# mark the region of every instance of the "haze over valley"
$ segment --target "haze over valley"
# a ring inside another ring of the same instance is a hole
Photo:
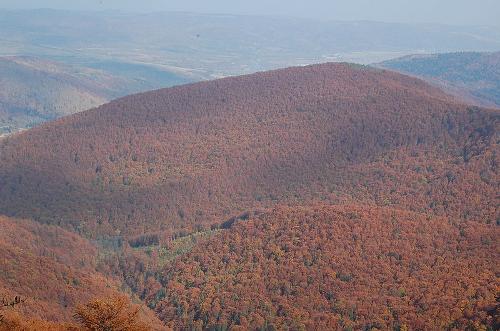
[[[67,114],[85,110],[124,95],[191,82],[292,66],[326,62],[353,62],[363,64],[374,63],[410,54],[464,51],[494,51],[500,49],[500,28],[493,26],[452,26],[439,24],[389,23],[364,21],[348,22],[315,19],[238,15],[199,14],[186,12],[169,12],[137,14],[117,11],[98,12],[41,10],[0,10],[0,69],[2,73],[0,103],[0,134],[15,132]],[[34,84],[45,87],[34,93],[25,93],[18,97],[17,91],[31,89]],[[46,67],[53,71],[45,74]],[[59,86],[55,92],[53,86]]]
[[[500,27],[487,19],[497,7],[481,0],[472,9],[459,0],[445,13],[405,12],[405,6],[390,0],[359,7],[358,20],[339,20],[353,3],[317,0],[299,17],[276,16],[274,1],[264,7],[259,1],[239,8],[222,0],[214,0],[212,11],[225,7],[227,14],[161,11],[166,6],[205,8],[198,0],[159,5],[155,0],[144,2],[144,11],[124,11],[138,5],[129,1],[73,2],[43,1],[50,9],[36,9],[29,0],[0,7],[0,331],[284,330],[498,330],[500,326],[500,208],[500,98]],[[489,25],[478,25],[473,16],[480,9]],[[371,17],[393,17],[387,23],[361,19]],[[441,17],[443,22],[414,21],[423,17]],[[283,12],[297,12],[298,5],[292,1]],[[242,14],[249,5],[260,15]],[[459,11],[469,8],[469,20]],[[144,12],[156,3],[156,11]]]
[[[500,107],[500,52],[461,52],[453,53],[413,55],[386,61],[376,65],[380,67],[394,70],[421,78],[443,89],[448,93],[452,94],[466,102],[488,107]]]

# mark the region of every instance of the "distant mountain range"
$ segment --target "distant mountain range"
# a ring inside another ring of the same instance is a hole
[[[109,61],[104,63],[96,62],[86,66],[66,64],[34,57],[0,57],[0,135],[31,127],[46,121],[92,108],[103,104],[115,98],[133,93],[189,82],[190,78],[149,66],[139,65]]]
[[[421,78],[468,102],[484,106],[495,107],[500,107],[500,52],[490,53],[468,52],[462,52],[458,53],[451,53],[427,55],[413,55],[382,62],[376,66],[389,69]]]
[[[39,10],[31,11],[0,11],[0,306],[0,331],[25,330],[316,330],[499,330],[499,218],[500,110],[498,106],[498,54],[500,39],[499,28],[360,22],[333,22],[283,18],[181,13],[133,14],[114,12],[93,13]],[[372,66],[344,63],[310,63],[347,60],[370,64],[409,54],[464,51],[476,50],[482,53],[452,53],[440,55],[414,55]],[[88,311],[86,327],[75,312]],[[95,327],[95,319],[104,320],[106,327]]]
[[[83,12],[48,10],[10,11],[2,10],[0,14],[0,55],[42,55],[66,61],[81,61],[89,58],[128,61],[169,66],[213,78],[222,75],[234,75],[294,65],[299,65],[336,60],[365,63],[371,63],[407,54],[474,50],[479,51],[491,51],[500,50],[500,27],[451,26],[432,24],[406,24],[363,21],[353,22],[344,22],[278,17],[201,14],[181,12],[169,12],[145,14],[135,14],[119,12]]]
[[[366,21],[356,22],[342,22],[276,17],[200,14],[177,12],[138,14],[118,12],[84,12],[41,9],[22,11],[0,10],[0,135],[30,127],[48,120],[96,106],[115,98],[129,94],[191,82],[291,66],[334,61],[344,61],[360,63],[374,63],[409,54],[462,51],[500,51],[500,28],[486,27],[383,23]],[[495,88],[477,83],[476,92],[494,94]]]

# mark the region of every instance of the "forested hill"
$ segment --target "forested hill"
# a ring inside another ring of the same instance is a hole
[[[44,225],[33,221],[0,217],[0,300],[17,297],[24,301],[15,309],[0,309],[0,330],[27,330],[31,331],[56,330],[82,330],[75,327],[60,327],[45,321],[72,322],[75,310],[78,306],[101,297],[123,296],[121,279],[110,273],[108,268],[103,265],[102,258],[103,250],[99,251],[96,245],[74,233],[69,232],[55,226]],[[157,330],[161,329],[160,322],[148,308],[139,306],[141,315]],[[12,320],[18,323],[15,327],[8,322]],[[17,317],[18,312],[23,318]]]
[[[497,142],[499,112],[458,104],[443,93],[419,80],[392,72],[347,64],[323,64],[260,73],[170,88],[122,98],[101,107],[56,121],[0,141],[0,212],[7,215],[26,217],[76,230],[88,237],[107,235],[137,235],[187,230],[217,223],[250,209],[271,207],[277,203],[304,203],[314,200],[335,202],[341,199],[366,200],[381,204],[487,222],[495,222]]]
[[[304,330],[449,330],[477,329],[498,326],[498,267],[494,261],[500,257],[494,246],[500,235],[498,227],[470,222],[459,223],[455,220],[388,208],[360,205],[331,206],[317,204],[306,207],[280,207],[270,212],[239,222],[207,241],[199,243],[191,251],[163,269],[161,281],[164,287],[149,294],[150,302],[162,298],[156,306],[159,317],[174,329],[192,329],[223,328],[242,330],[253,328]]]
[[[480,105],[500,108],[500,52],[490,53],[466,52],[459,53],[447,53],[431,55],[419,55],[407,56],[393,60],[385,61],[376,66],[395,70],[407,74],[422,78],[437,86],[441,87],[448,92],[459,97],[466,101]]]
[[[77,305],[96,293],[112,296],[118,287],[153,310],[167,327],[198,330],[301,329],[485,330],[498,328],[498,247],[499,128],[500,110],[466,105],[419,79],[386,70],[348,64],[330,63],[265,72],[164,89],[121,98],[94,109],[73,115],[0,139],[0,215],[0,227],[0,266],[8,272],[0,274],[0,297],[31,296],[30,306],[20,306],[22,318],[0,310],[1,331],[30,322],[30,318],[70,322],[75,309],[93,318],[104,308],[115,321],[128,314],[129,306],[120,298],[91,301],[84,307]],[[153,325],[131,330],[166,329],[142,306],[143,318]],[[29,278],[22,267],[29,265],[37,274]]]

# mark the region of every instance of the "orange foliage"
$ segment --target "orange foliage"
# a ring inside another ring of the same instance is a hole
[[[119,331],[145,331],[152,330],[152,327],[145,322],[140,320],[139,307],[132,307],[130,302],[126,297],[120,296],[111,298],[94,300],[84,305],[77,307],[75,314],[76,319],[85,329],[93,331],[104,331],[108,330]]]
[[[88,237],[99,238],[106,234],[132,236],[186,229],[190,231],[200,225],[204,227],[249,209],[270,207],[280,203],[301,203],[316,199],[336,203],[339,196],[354,194],[357,201],[360,196],[384,205],[386,197],[369,183],[383,177],[395,184],[390,198],[414,192],[414,185],[406,180],[423,177],[412,163],[417,160],[411,155],[429,155],[440,168],[456,167],[462,180],[451,181],[442,192],[442,178],[428,170],[429,181],[420,183],[419,192],[431,192],[430,196],[420,203],[425,210],[442,210],[443,197],[469,188],[470,176],[497,172],[497,139],[499,111],[467,107],[456,103],[441,92],[418,80],[394,73],[342,64],[324,64],[274,71],[182,86],[122,98],[99,108],[62,119],[0,141],[0,212],[34,219],[71,228]],[[468,203],[468,196],[460,195],[454,198],[452,209],[457,208],[456,214],[467,214],[479,221],[495,221],[489,209],[484,216],[476,202]],[[495,205],[496,198],[494,177],[475,186],[482,205]],[[406,170],[404,174],[385,163],[394,151],[399,151]],[[353,169],[362,169],[365,179],[354,188],[352,182],[342,179],[352,175]],[[477,158],[485,158],[480,168],[472,168],[468,164]],[[381,173],[373,175],[370,171],[375,161]],[[429,206],[435,195],[440,201],[440,206]]]
[[[14,312],[9,312],[6,316],[3,322],[0,322],[0,331],[84,331],[75,325],[70,323],[59,323],[42,320],[32,319],[28,319]]]
[[[473,222],[461,222],[398,210],[366,206],[328,206],[318,205],[310,208],[279,208],[256,219],[239,222],[210,240],[199,245],[164,270],[162,296],[164,300],[157,305],[158,315],[171,327],[178,329],[196,329],[220,327],[234,329],[255,329],[273,327],[277,329],[395,329],[407,327],[417,330],[444,329],[462,329],[476,325],[494,327],[498,305],[497,300],[500,289],[498,261],[500,257],[496,244],[500,238],[500,231],[496,226],[484,225]]]
[[[54,226],[42,225],[32,221],[11,219],[0,216],[0,297],[13,297],[18,295],[27,300],[16,308],[24,315],[30,318],[40,318],[50,320],[72,320],[71,310],[77,305],[87,301],[98,295],[110,295],[118,293],[119,282],[96,271],[97,249],[88,241],[75,234]]]
[[[74,314],[75,319],[78,323],[60,323],[37,319],[30,319],[14,311],[10,311],[3,315],[0,321],[0,331],[137,331],[162,330],[166,329],[163,327],[137,305],[133,305],[126,296],[115,296],[99,299],[95,299],[85,304],[77,307]]]
[[[209,328],[324,329],[347,328],[452,329],[496,327],[498,287],[498,221],[499,111],[464,106],[421,81],[394,73],[344,64],[327,64],[273,71],[194,84],[130,96],[100,107],[0,140],[0,214],[35,219],[38,223],[0,218],[0,294],[32,297],[20,311],[31,319],[68,320],[70,309],[98,295],[114,296],[118,291],[115,276],[149,304],[170,327],[197,329]],[[203,240],[163,269],[158,252],[174,239],[210,228],[222,230],[209,240]],[[115,323],[126,322],[126,303],[98,300],[79,309],[80,320],[91,323],[108,318],[117,306],[121,312]],[[283,205],[272,212],[249,214],[248,210],[264,211]],[[155,247],[149,255],[140,248],[145,246]],[[106,256],[96,261],[98,249]],[[95,239],[99,247],[85,238]]]

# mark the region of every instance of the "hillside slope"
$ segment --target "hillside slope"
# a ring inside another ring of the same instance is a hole
[[[348,200],[364,201],[490,223],[497,220],[498,146],[499,111],[458,105],[446,95],[419,80],[390,72],[343,64],[324,64],[280,70],[187,85],[122,98],[101,107],[59,120],[0,141],[0,212],[7,215],[29,218],[74,229],[89,237],[131,235],[187,229],[216,223],[250,209],[270,207],[278,203],[300,204],[319,199],[332,203]]]
[[[184,77],[145,66],[121,63],[115,61],[90,63],[86,65],[67,65],[60,62],[52,61],[34,57],[0,57],[0,135],[31,127],[44,122],[99,106],[115,98],[151,89],[170,86],[191,81]]]
[[[18,128],[27,127],[58,117],[98,106],[110,99],[109,88],[98,83],[100,77],[94,80],[90,76],[97,73],[87,72],[88,76],[81,72],[80,77],[74,72],[69,72],[69,68],[50,62],[28,58],[13,58],[0,58],[0,122],[3,132],[13,131]]]
[[[444,89],[448,92],[468,102],[480,105],[500,108],[500,52],[490,53],[464,52],[460,53],[449,53],[429,55],[418,55],[408,56],[383,62],[376,66],[394,70],[399,72],[415,76],[426,80]]]
[[[201,329],[218,328],[236,330],[258,329],[323,330],[404,330],[480,329],[487,326],[495,329],[498,324],[499,267],[496,262],[500,256],[497,245],[500,235],[498,226],[457,221],[404,211],[367,205],[326,206],[319,204],[307,207],[279,207],[272,211],[235,224],[227,230],[196,246],[189,252],[164,269],[162,276],[163,289],[150,294],[150,301],[161,299],[156,305],[159,316],[174,329]]]
[[[12,313],[19,313],[23,320],[33,321],[40,320],[59,322],[74,322],[75,308],[97,298],[104,298],[129,295],[122,292],[122,286],[119,278],[105,272],[107,267],[101,266],[103,250],[84,238],[55,226],[43,225],[32,221],[8,218],[0,215],[0,299],[6,299],[18,296],[26,301],[12,309],[2,310],[9,318]],[[147,320],[154,330],[162,330],[162,325],[150,309],[138,303],[140,316]],[[26,330],[53,330],[47,326],[42,329],[30,327]]]
[[[119,284],[111,279],[107,279],[101,274],[96,273],[97,255],[97,248],[86,240],[74,234],[54,226],[41,225],[35,222],[24,220],[18,220],[0,217],[0,257],[0,268],[2,272],[0,276],[0,297],[13,297],[17,295],[29,300],[21,306],[28,316],[43,318],[51,320],[71,320],[72,312],[76,305],[84,303],[96,296],[105,295],[110,295],[118,293]]]

